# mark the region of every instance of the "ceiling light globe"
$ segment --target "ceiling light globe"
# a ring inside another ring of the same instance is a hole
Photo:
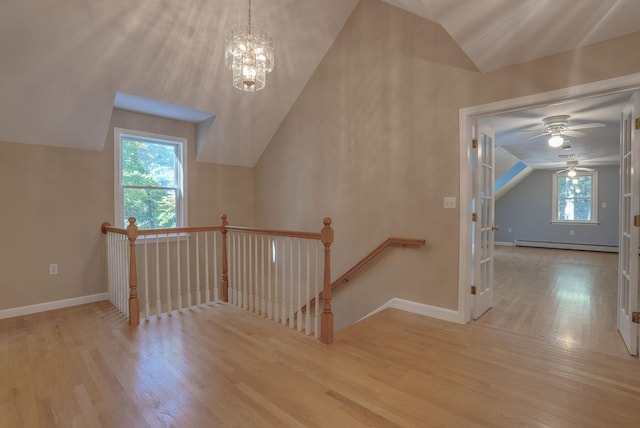
[[[559,147],[563,145],[564,141],[563,137],[560,135],[552,135],[550,139],[549,137],[548,143],[550,147]]]
[[[572,169],[566,174],[570,177],[575,177],[576,175],[576,171],[573,169]]]

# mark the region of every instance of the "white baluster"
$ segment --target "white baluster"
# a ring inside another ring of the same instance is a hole
[[[193,308],[192,293],[191,273],[190,254],[190,234],[185,232],[186,252],[186,266],[187,270],[186,274],[187,290],[187,296],[188,308]]]
[[[305,332],[307,335],[311,334],[310,296],[310,273],[311,269],[310,260],[310,247],[311,240],[306,240],[306,290],[305,297],[306,313]]]
[[[253,235],[248,236],[249,243],[248,248],[249,254],[249,258],[247,264],[247,268],[249,275],[249,282],[247,283],[247,287],[249,290],[249,297],[248,306],[249,312],[253,312],[255,308],[254,309],[253,302],[254,302],[253,297],[253,283],[255,282],[255,278],[253,276],[253,255],[251,252],[251,243]]]
[[[320,334],[319,327],[319,322],[318,309],[320,304],[319,289],[319,249],[322,244],[318,241],[315,246],[315,281],[314,294],[315,298],[314,311],[314,328],[315,338],[319,339]]]
[[[268,255],[265,252],[265,237],[263,234],[261,237],[261,295],[260,314],[265,317],[267,316],[266,304],[265,297],[265,259]]]
[[[240,237],[238,233],[234,240],[236,241],[234,258],[236,259],[233,263],[235,267],[234,296],[235,294],[234,303],[238,307],[240,306],[239,301],[241,296],[240,291],[241,283],[241,279],[239,270],[240,264]]]
[[[148,247],[147,243],[148,239],[148,234],[142,237],[144,240],[144,265],[145,287],[144,286],[145,294],[144,299],[145,309],[145,320],[148,321],[149,319],[150,308],[149,301],[149,284],[148,261]]]
[[[279,286],[278,281],[278,266],[277,262],[279,254],[278,249],[278,242],[277,238],[274,238],[274,258],[275,262],[274,267],[274,291],[275,296],[274,301],[274,321],[277,322],[279,321],[279,311],[278,290]]]
[[[208,243],[208,232],[204,232],[205,244],[205,302],[210,304],[211,300],[210,295],[209,270],[209,266]]]
[[[298,332],[302,332],[303,325],[302,321],[301,302],[302,287],[301,280],[301,245],[302,239],[296,239],[298,249],[297,254],[298,263],[297,282],[296,291],[297,289],[297,305],[296,318],[297,328]]]
[[[218,271],[217,260],[218,262],[217,253],[217,242],[216,233],[214,230],[213,235],[213,261],[214,283],[214,296],[213,301],[217,303],[219,300],[218,276]]]
[[[273,259],[275,254],[274,247],[274,242],[270,237],[268,240],[268,246],[269,246],[267,254],[268,254],[267,265],[268,265],[267,288],[268,295],[267,302],[267,316],[269,320],[273,320],[273,310],[271,296],[272,298],[271,287],[271,267],[273,263]]]
[[[177,283],[177,288],[178,288],[177,292],[178,308],[177,308],[179,312],[183,311],[182,290],[182,286],[181,263],[181,245],[180,239],[178,234],[176,234],[175,239],[177,251],[176,261]]]
[[[158,235],[156,235],[154,240],[156,257],[155,263],[156,269],[156,309],[157,317],[160,317],[162,312],[161,309],[161,296],[160,273],[160,268],[159,249],[160,243]]]
[[[258,235],[253,235],[253,284],[252,289],[255,289],[255,293],[253,293],[253,297],[252,301],[253,307],[253,313],[258,314],[260,313],[260,289],[258,286],[259,277],[258,276]]]
[[[170,259],[169,232],[166,235],[166,240],[165,244],[166,250],[166,274],[167,308],[167,312],[170,317],[172,314],[172,301],[171,292],[170,263]]]
[[[294,328],[295,315],[294,308],[293,295],[294,297],[293,291],[294,287],[293,264],[293,238],[290,238],[289,253],[289,298],[288,297],[289,305],[289,311],[288,315],[289,319],[289,327]]]
[[[286,296],[286,241],[284,237],[282,239],[282,253],[283,257],[282,262],[282,292],[281,298],[282,302],[281,313],[281,321],[283,325],[286,325],[287,319]]]
[[[248,263],[248,255],[249,253],[247,247],[247,235],[243,233],[243,290],[242,305],[243,309],[248,310],[249,308],[249,289],[248,291],[249,285],[249,279],[248,272],[249,268]]]
[[[199,240],[200,232],[195,232],[196,240],[195,246],[196,268],[196,297],[195,302],[196,306],[201,306],[201,294],[200,271],[200,257],[199,253],[200,249]],[[189,257],[186,259],[188,260],[187,264],[189,267],[188,271],[189,293],[191,293],[191,289],[190,274],[191,270],[190,266]],[[189,294],[189,302],[191,307],[192,303],[191,294]],[[190,246],[187,247],[190,249]]]

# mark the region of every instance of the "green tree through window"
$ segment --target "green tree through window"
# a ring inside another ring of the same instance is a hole
[[[182,147],[180,143],[130,135],[120,134],[120,196],[122,204],[122,220],[125,227],[128,217],[135,217],[137,226],[144,229],[171,228],[181,226],[180,215],[180,203],[182,196],[181,188],[182,178]]]
[[[553,221],[562,222],[593,222],[597,221],[597,192],[594,190],[597,182],[597,176],[596,172],[579,174],[574,177],[569,177],[566,173],[562,174],[554,174],[554,212]]]

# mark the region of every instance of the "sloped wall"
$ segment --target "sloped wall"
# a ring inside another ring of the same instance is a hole
[[[256,167],[257,220],[261,226],[319,230],[324,216],[333,217],[336,240],[333,249],[333,275],[340,275],[389,236],[427,239],[428,247],[420,249],[390,249],[357,277],[349,286],[338,290],[334,306],[338,328],[366,314],[394,296],[451,309],[456,307],[457,291],[452,285],[457,282],[457,210],[443,210],[443,197],[458,195],[458,151],[457,134],[459,105],[469,104],[473,86],[480,78],[474,67],[442,27],[379,1],[362,1],[309,82]]]

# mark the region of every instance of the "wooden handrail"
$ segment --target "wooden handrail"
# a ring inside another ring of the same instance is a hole
[[[218,231],[222,231],[222,226],[199,226],[197,227],[166,228],[158,229],[138,229],[138,236],[151,235],[156,235],[188,233]],[[104,222],[101,226],[101,230],[103,234],[110,232],[125,235],[127,235],[127,229],[113,227],[108,222]]]
[[[344,282],[348,282],[353,275],[365,265],[373,259],[386,248],[392,245],[401,245],[404,247],[411,246],[420,247],[426,245],[426,240],[419,239],[396,238],[392,237],[387,239],[356,264],[337,279],[331,283],[331,290]],[[301,311],[305,311],[307,307],[315,303],[315,298],[312,298],[308,305],[302,306]],[[320,297],[323,297],[324,291],[320,293]]]
[[[361,260],[348,270],[331,284],[331,288],[334,288],[344,282],[348,282],[350,279],[356,272],[373,259],[380,253],[388,247],[392,245],[413,246],[420,247],[426,244],[426,240],[398,238],[391,237],[386,240],[377,247]]]
[[[244,233],[252,233],[265,235],[320,240],[322,233],[282,230],[264,229],[236,226],[225,226],[226,230]],[[222,226],[201,226],[197,227],[166,228],[160,229],[138,229],[138,236],[149,235],[174,234],[194,232],[222,231]],[[101,225],[101,230],[103,234],[110,232],[125,235],[127,234],[127,230],[123,228],[118,228],[111,226],[107,221]]]
[[[235,226],[227,226],[226,229],[232,231],[248,233],[263,234],[261,235],[279,236],[297,238],[310,239],[321,240],[321,233],[308,232],[281,230],[261,229],[245,227]]]

